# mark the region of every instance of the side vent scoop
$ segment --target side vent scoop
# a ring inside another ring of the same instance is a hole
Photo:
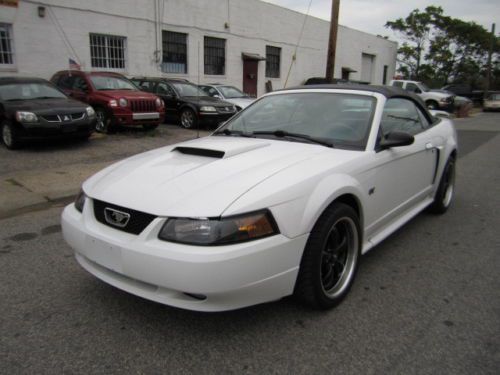
[[[177,147],[172,150],[173,151],[177,151],[183,154],[191,155],[208,157],[222,159],[226,153],[222,151],[200,148],[190,147]]]

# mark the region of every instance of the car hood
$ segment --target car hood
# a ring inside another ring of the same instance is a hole
[[[100,96],[106,97],[112,99],[126,98],[127,99],[147,99],[151,100],[156,98],[156,96],[150,93],[142,91],[136,90],[137,91],[131,90],[101,90],[95,92]]]
[[[325,153],[333,153],[339,156],[339,163],[354,152],[331,149],[320,145],[264,139],[217,136],[211,136],[154,150],[126,159],[103,170],[86,181],[83,186],[85,193],[92,198],[160,216],[197,217],[218,217],[237,199],[258,184],[273,175],[287,168]],[[305,177],[297,176],[298,181]]]
[[[232,104],[224,100],[207,96],[183,96],[182,98],[183,100],[203,106],[203,105],[220,106],[231,106]]]
[[[55,114],[70,113],[77,111],[84,111],[87,105],[75,100],[64,98],[50,99],[26,100],[20,101],[4,102],[4,106],[7,112],[12,111],[28,111],[36,113],[46,113],[51,112]]]
[[[243,109],[245,108],[255,101],[255,99],[253,98],[235,98],[227,99],[223,99],[228,102],[238,106]]]

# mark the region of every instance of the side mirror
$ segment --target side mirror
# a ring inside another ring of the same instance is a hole
[[[414,136],[404,132],[393,131],[389,133],[384,137],[382,139],[379,144],[381,149],[389,149],[389,148],[405,146],[410,145],[414,143]]]

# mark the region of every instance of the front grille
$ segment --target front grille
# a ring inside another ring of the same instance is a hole
[[[94,199],[93,202],[94,209],[94,213],[96,220],[103,224],[111,227],[118,230],[137,235],[141,233],[157,216],[153,215],[139,211],[134,210],[116,205],[107,203],[99,200]],[[130,216],[127,225],[123,227],[119,227],[110,223],[106,220],[105,211],[106,208],[110,208],[121,212],[128,213]]]
[[[73,121],[77,121],[82,120],[85,116],[85,112],[78,112],[76,113],[69,114],[53,115],[45,115],[41,116],[42,118],[48,122],[56,122]],[[67,119],[65,119],[65,116],[67,116]]]
[[[155,100],[131,100],[130,102],[131,108],[133,112],[152,112],[156,111],[156,107]]]
[[[224,107],[220,106],[222,107],[217,107],[219,113],[234,113],[234,107],[232,106],[226,106]]]

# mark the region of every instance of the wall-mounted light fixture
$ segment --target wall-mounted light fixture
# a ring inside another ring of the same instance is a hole
[[[46,9],[44,6],[38,6],[38,15],[40,18],[44,18],[45,17]]]

